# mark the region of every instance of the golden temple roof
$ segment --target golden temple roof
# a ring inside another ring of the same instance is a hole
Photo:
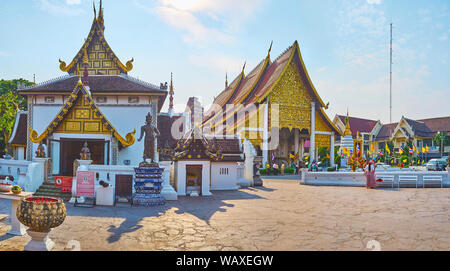
[[[126,74],[133,69],[133,64],[134,59],[129,60],[126,64],[123,64],[113,51],[107,42],[104,35],[104,23],[102,1],[100,1],[100,10],[97,18],[94,4],[94,19],[89,34],[81,48],[71,62],[67,66],[66,62],[59,60],[61,70],[70,74],[77,74],[77,67],[87,60],[89,64],[89,69],[88,67],[89,74],[93,75],[106,74],[111,75],[123,73]]]
[[[249,74],[242,79],[240,83],[232,93],[230,88],[226,89],[215,99],[214,103],[220,102],[219,106],[224,108],[226,104],[231,104],[236,105],[233,109],[226,112],[226,118],[222,118],[223,111],[217,112],[215,116],[211,116],[207,114],[203,125],[214,127],[226,121],[229,116],[233,117],[233,114],[239,110],[246,107],[251,104],[259,104],[264,103],[266,99],[287,71],[290,63],[295,63],[305,81],[306,86],[316,104],[316,110],[336,133],[341,134],[340,130],[332,122],[323,110],[328,108],[328,104],[324,103],[311,81],[302,58],[298,42],[296,41],[288,48],[275,60],[272,63],[270,59],[271,44],[266,58],[259,63]],[[223,105],[223,96],[231,97]],[[238,119],[236,124],[246,120],[247,118]]]
[[[134,135],[136,131],[131,132],[126,135],[125,138],[122,137],[107,119],[100,110],[95,103],[91,95],[89,90],[86,89],[82,82],[80,78],[77,84],[67,100],[60,110],[54,119],[50,123],[42,134],[39,137],[37,132],[30,127],[28,128],[30,132],[30,140],[34,143],[39,143],[46,138],[59,129],[61,124],[73,110],[71,110],[75,105],[79,99],[85,98],[88,108],[93,111],[92,116],[100,124],[104,127],[104,129],[100,129],[100,125],[98,125],[99,129],[100,130],[104,133],[112,134],[125,148],[134,144],[135,139]],[[91,115],[89,112],[88,115]],[[82,127],[79,128],[83,129]]]

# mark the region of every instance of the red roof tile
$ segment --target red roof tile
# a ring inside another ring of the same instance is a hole
[[[370,133],[373,129],[377,123],[377,121],[373,120],[366,119],[354,117],[349,117],[350,130],[351,130],[353,138],[355,136],[356,138],[358,130],[360,133]],[[339,118],[345,126],[345,117],[347,116],[342,115],[338,115]]]

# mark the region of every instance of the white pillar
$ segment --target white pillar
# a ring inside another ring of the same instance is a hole
[[[311,122],[310,141],[310,161],[313,161],[315,158],[315,102],[311,102]]]
[[[267,162],[268,164],[268,148],[269,120],[269,103],[267,100],[267,102],[264,106],[264,116],[263,135],[263,144],[262,148],[263,158],[263,166],[265,169]]]
[[[335,166],[335,161],[334,163],[335,158],[335,154],[334,150],[335,146],[335,134],[336,133],[332,132],[330,138],[330,166],[333,167]]]
[[[161,195],[165,200],[169,200],[169,201],[173,200],[177,200],[177,194],[173,187],[172,187],[170,183],[171,175],[171,162],[169,161],[165,161],[161,162],[161,167],[164,168],[163,175],[163,187],[161,191]]]
[[[21,236],[25,235],[26,231],[26,229],[24,225],[20,223],[20,222],[17,217],[16,212],[18,207],[21,202],[22,198],[17,197],[17,198],[11,200],[11,213],[10,217],[11,223],[11,228],[8,234],[19,236]]]
[[[298,153],[299,147],[299,131],[298,129],[294,129],[294,138],[295,146],[294,151],[295,151],[294,155],[296,155]]]

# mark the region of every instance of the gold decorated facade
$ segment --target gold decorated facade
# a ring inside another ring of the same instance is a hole
[[[261,146],[263,135],[265,105],[269,105],[268,121],[269,125],[268,133],[275,128],[280,130],[287,129],[292,135],[294,130],[301,131],[303,137],[311,135],[311,121],[312,103],[315,102],[315,133],[315,145],[316,149],[323,146],[330,147],[331,143],[331,134],[340,135],[340,131],[328,117],[325,112],[328,107],[319,96],[309,77],[302,59],[298,43],[296,42],[271,63],[270,59],[270,49],[267,57],[246,77],[241,74],[234,80],[237,84],[227,88],[215,99],[214,103],[220,106],[222,110],[215,112],[208,111],[203,123],[204,127],[225,127],[222,133],[240,132],[241,136],[247,138],[256,146]],[[245,117],[236,116],[236,112],[246,110]],[[233,110],[227,109],[227,104],[234,104]],[[234,116],[234,123],[228,119]],[[210,129],[216,133],[218,129]],[[247,126],[251,129],[242,129]]]

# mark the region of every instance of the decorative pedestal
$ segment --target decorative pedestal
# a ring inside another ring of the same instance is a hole
[[[170,182],[171,162],[161,162],[162,166],[164,170],[162,174],[163,183],[162,186],[161,195],[165,200],[174,201],[178,199],[177,193],[174,189],[170,184]]]
[[[23,198],[25,198],[30,196],[33,194],[30,192],[22,192],[21,194],[17,195],[14,194],[10,192],[6,193],[0,193],[0,198],[5,199],[7,199],[11,200],[11,212],[10,216],[11,224],[11,228],[8,234],[19,236],[22,236],[26,234],[26,227],[18,220],[17,215],[17,208]]]
[[[164,168],[154,167],[139,167],[135,169],[135,183],[134,187],[136,192],[133,196],[133,205],[149,206],[160,205],[166,204],[165,203],[164,199],[161,195],[162,185],[163,182],[162,175]]]
[[[50,232],[36,232],[29,230],[27,230],[28,235],[33,239],[24,247],[25,252],[26,251],[51,251],[53,248],[55,244],[48,236]]]
[[[79,165],[76,171],[89,171],[89,165],[91,165],[93,161],[91,160],[76,160],[76,161]],[[76,178],[73,179],[72,188],[72,197],[69,202],[70,203],[74,204],[76,200]],[[84,197],[79,197],[77,201],[79,203],[84,203],[85,201]]]
[[[93,161],[91,160],[76,160],[79,165],[78,169],[76,170],[79,171],[89,171],[89,165],[91,165]]]

